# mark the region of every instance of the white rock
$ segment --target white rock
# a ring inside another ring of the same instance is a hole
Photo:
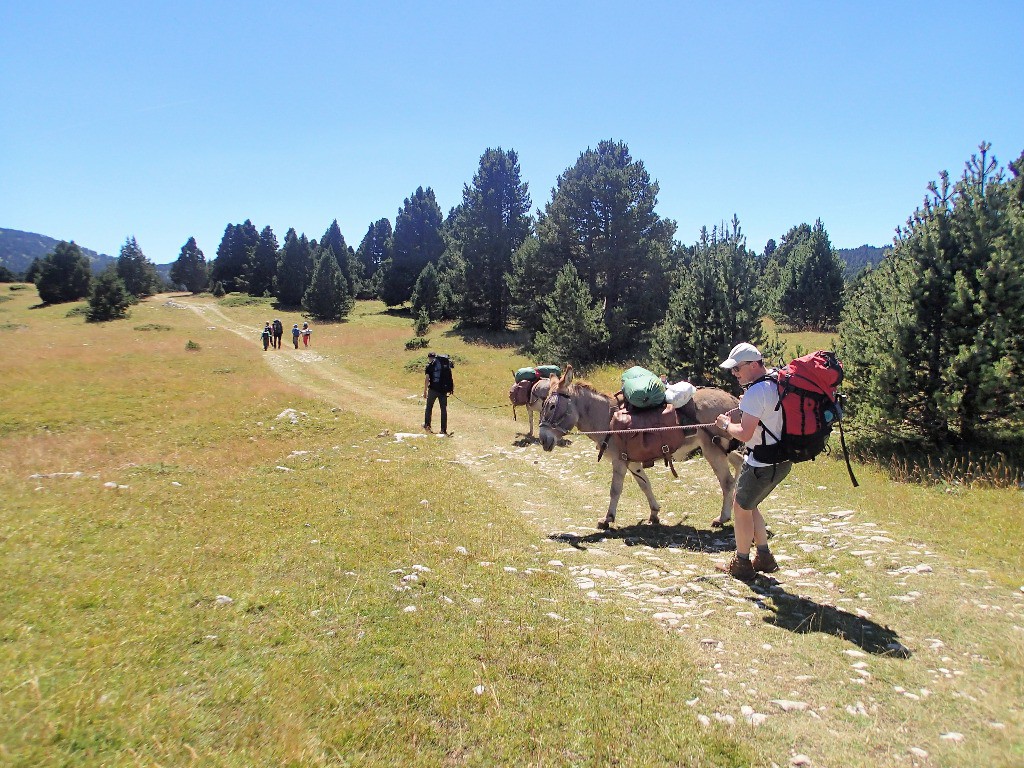
[[[955,743],[960,743],[965,739],[964,735],[958,732],[948,732],[940,736],[941,739],[954,742]]]
[[[808,766],[812,764],[810,759],[807,755],[799,754],[792,757],[790,761],[790,766]]]
[[[182,485],[181,483],[176,481],[172,481],[171,484],[174,487],[182,487]]]
[[[468,550],[463,546],[458,546],[455,548],[455,552],[460,555],[468,555]]]
[[[653,614],[652,618],[659,621],[679,620],[682,618],[680,615],[670,611],[665,611]]]
[[[544,615],[547,617],[555,621],[561,621],[564,619],[558,613],[550,612]]]
[[[412,566],[412,570],[424,573],[430,573],[431,569],[423,565],[416,564]]]
[[[928,758],[929,754],[926,750],[916,747],[910,747],[908,751],[913,755],[921,759],[925,759]]]
[[[230,604],[234,601],[231,597],[224,595],[216,595],[215,602],[220,605],[225,605]]]
[[[699,714],[697,717],[699,723],[704,727],[710,727],[711,723],[710,718],[703,714]]]
[[[118,485],[117,483],[113,482],[107,482],[103,484],[103,487],[109,489],[117,489]]]
[[[592,589],[596,586],[594,581],[588,578],[577,578],[577,584],[578,588],[586,590]]]
[[[809,705],[805,702],[779,699],[775,699],[770,701],[782,710],[786,712],[795,711],[803,711],[807,709]]]
[[[547,564],[552,567],[564,567],[564,563],[562,561],[558,560],[550,560]]]
[[[417,611],[417,607],[414,605],[408,605],[410,606],[406,606],[403,610],[404,613],[412,613]]]
[[[768,718],[766,714],[756,712],[752,707],[745,705],[741,707],[741,713],[746,720],[753,726],[761,726]]]
[[[414,582],[419,582],[419,577],[415,574],[410,574],[402,577],[402,581],[407,583]]]
[[[277,470],[285,472],[293,472],[294,470],[285,466],[284,466],[279,465],[274,468]]]
[[[473,690],[474,694],[481,695],[486,691],[486,687],[481,684],[474,687]]]
[[[855,704],[846,706],[845,709],[849,714],[856,716],[867,716],[867,711],[863,703],[858,700]]]

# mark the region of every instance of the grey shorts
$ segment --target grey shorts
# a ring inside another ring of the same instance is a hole
[[[789,473],[792,467],[792,461],[764,467],[758,467],[743,463],[736,483],[735,502],[741,508],[747,510],[753,510],[776,488]]]

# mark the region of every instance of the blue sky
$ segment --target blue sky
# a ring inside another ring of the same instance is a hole
[[[601,139],[623,140],[660,186],[658,214],[678,222],[677,240],[693,244],[700,230],[738,215],[750,247],[759,251],[794,225],[821,217],[835,247],[888,244],[943,168],[956,177],[983,139],[1003,165],[1024,152],[1024,2],[654,2],[295,2],[50,2],[4,3],[0,20],[0,227],[38,232],[114,255],[130,234],[157,264],[173,261],[190,235],[212,260],[226,225],[251,219],[258,229],[270,224],[281,242],[289,226],[318,239],[336,218],[349,244],[357,247],[371,221],[394,215],[417,186],[432,187],[444,212],[457,205],[486,148],[516,149],[535,210],[547,204],[558,176]]]

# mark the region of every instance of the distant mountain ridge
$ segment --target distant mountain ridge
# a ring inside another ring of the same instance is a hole
[[[869,265],[876,266],[890,249],[866,245],[851,249],[838,248],[837,252],[846,264],[846,276],[848,280]]]
[[[0,265],[5,266],[15,273],[23,273],[35,258],[41,258],[53,252],[59,241],[51,237],[35,233],[11,229],[0,228]],[[846,277],[850,278],[869,265],[875,266],[881,261],[888,249],[864,244],[856,248],[841,248],[835,249],[846,264]],[[89,259],[94,273],[98,273],[118,257],[98,253],[79,244],[82,251]],[[168,265],[157,265],[157,270],[166,278],[170,268]]]
[[[0,228],[0,264],[17,274],[25,272],[35,258],[41,258],[53,252],[59,240],[40,234],[11,229]],[[96,252],[79,244],[79,248],[90,261],[94,273],[100,272],[109,264],[116,261],[116,257]]]

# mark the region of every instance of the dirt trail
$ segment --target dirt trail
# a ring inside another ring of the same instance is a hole
[[[879,702],[902,698],[921,703],[920,720],[928,722],[927,698],[940,693],[953,696],[967,681],[981,687],[985,679],[965,680],[980,653],[974,641],[960,645],[915,629],[914,604],[920,601],[924,611],[949,611],[951,621],[986,623],[985,632],[1014,637],[1024,623],[1024,595],[994,586],[983,571],[965,571],[934,553],[926,542],[916,542],[869,521],[857,510],[830,506],[827,489],[820,488],[820,506],[799,509],[787,504],[786,490],[771,498],[766,513],[774,533],[772,548],[783,570],[748,587],[714,571],[713,564],[733,550],[732,531],[712,532],[707,523],[718,511],[719,487],[709,467],[700,458],[679,465],[677,482],[663,467],[649,471],[663,509],[663,526],[644,525],[647,503],[631,483],[623,493],[618,529],[600,533],[592,526],[606,510],[610,467],[596,464],[593,442],[577,435],[569,446],[545,455],[537,443],[520,438],[526,422],[510,422],[508,410],[473,409],[457,401],[449,403],[459,449],[456,461],[504,495],[536,529],[541,565],[566,571],[587,599],[611,602],[659,624],[692,647],[697,664],[705,663],[701,701],[692,703],[696,717],[729,724],[792,712],[815,718],[874,715]],[[313,349],[263,356],[280,377],[342,408],[358,395],[363,409],[394,431],[411,431],[422,422],[422,400],[412,393],[378,387],[369,399],[365,382]],[[836,665],[850,678],[848,701],[832,701],[816,686],[817,673],[798,650],[783,654],[771,644],[793,646],[792,635],[764,629],[765,621],[795,633],[820,632],[838,637]],[[906,690],[873,684],[869,663],[881,656],[913,659],[921,687]],[[807,567],[808,554],[817,552],[854,559],[863,570],[861,581],[880,586],[873,594],[845,591],[846,574]],[[260,329],[239,323],[212,304],[178,300],[206,320],[253,342]],[[944,594],[960,592],[964,598],[955,606],[935,608],[928,593],[933,589]],[[549,502],[558,497],[573,499],[565,508]],[[934,726],[928,726],[929,742],[935,744]]]

